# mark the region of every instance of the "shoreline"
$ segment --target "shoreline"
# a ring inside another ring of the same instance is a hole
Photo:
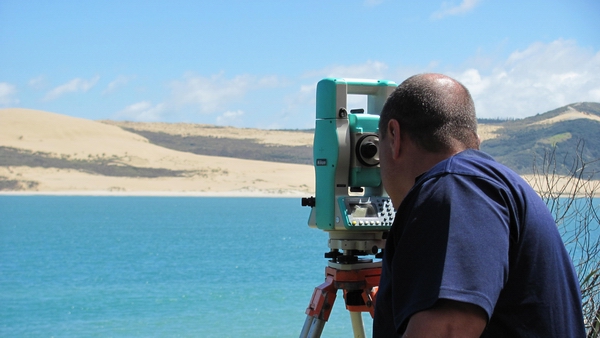
[[[132,191],[128,192],[118,191],[0,191],[0,196],[58,196],[101,197],[202,197],[225,198],[299,198],[314,197],[316,193],[300,192],[302,191],[286,192],[228,191],[220,192],[193,192],[155,191]],[[600,198],[600,193],[597,192],[591,195],[582,193],[573,195],[563,192],[561,195],[566,198],[574,197],[577,198]]]
[[[220,189],[202,182],[192,187],[192,182],[187,181],[173,182],[172,180],[163,182],[153,181],[164,184],[155,184],[151,187],[147,187],[149,182],[123,181],[111,182],[104,184],[89,185],[83,189],[77,189],[72,186],[67,188],[64,184],[56,184],[52,187],[47,187],[37,190],[0,190],[0,196],[103,196],[126,197],[241,197],[264,198],[295,198],[310,197],[315,195],[315,191],[310,191],[306,185],[300,189],[290,186],[283,188],[284,184],[266,186],[237,186],[229,182],[225,184],[221,183]],[[521,176],[540,196],[551,197],[570,197],[583,198],[587,197],[600,198],[600,180],[579,180],[563,176],[551,177],[549,181],[535,175],[523,175]],[[83,182],[89,182],[85,176]],[[164,185],[170,185],[169,189]]]
[[[298,191],[277,192],[261,191],[235,191],[209,192],[161,191],[72,191],[0,191],[0,196],[70,196],[93,197],[208,197],[249,198],[298,198],[314,196],[314,193],[310,193]]]

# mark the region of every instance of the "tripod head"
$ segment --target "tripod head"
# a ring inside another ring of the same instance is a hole
[[[311,207],[309,226],[326,231],[329,235],[329,244],[330,252],[325,255],[336,264],[355,264],[365,261],[358,256],[377,255],[384,246],[387,232],[393,223],[394,213],[392,202],[382,187],[379,163],[379,141],[378,130],[379,116],[386,100],[397,86],[394,82],[381,80],[358,80],[327,78],[320,81],[317,86],[316,109],[316,123],[313,150],[316,179],[316,197],[302,198],[302,205]],[[358,95],[367,96],[366,107],[351,110],[348,106],[348,95]]]

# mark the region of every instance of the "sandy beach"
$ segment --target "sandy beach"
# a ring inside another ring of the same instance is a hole
[[[146,168],[156,168],[187,172],[183,177],[169,177],[145,178],[106,176],[69,169],[46,168],[25,166],[0,167],[0,177],[9,180],[16,180],[36,187],[15,192],[2,192],[12,194],[29,194],[142,195],[280,196],[302,196],[314,193],[314,170],[312,166],[269,162],[200,155],[172,150],[151,144],[143,137],[109,124],[57,114],[33,110],[12,108],[0,110],[0,146],[40,153],[56,158],[80,160],[93,159],[110,159],[117,164]],[[297,133],[282,132],[280,136],[282,144],[298,144]],[[256,139],[257,130],[248,130],[248,139]],[[275,137],[272,132],[269,137]]]
[[[22,195],[27,194],[84,195],[145,196],[242,196],[265,197],[304,197],[314,195],[315,187],[314,166],[199,155],[169,149],[152,144],[146,138],[119,127],[183,135],[194,135],[252,140],[272,146],[283,145],[312,145],[312,134],[299,132],[224,127],[179,123],[140,123],[105,121],[95,121],[42,111],[17,108],[0,109],[0,146],[35,153],[58,159],[77,160],[95,160],[110,159],[111,164],[141,168],[163,169],[184,172],[186,175],[148,178],[101,175],[74,169],[46,168],[31,166],[0,166],[0,179],[19,182],[20,189],[2,190],[0,194]],[[481,125],[479,131],[483,140],[495,137],[499,126]],[[590,116],[574,111],[570,111],[563,115],[553,118],[551,123],[566,119],[590,118]],[[573,183],[562,177],[556,181],[553,188],[558,191],[571,191]],[[524,177],[538,192],[550,188],[543,181],[535,181],[532,174]],[[582,193],[598,191],[599,181],[591,181],[582,189]]]

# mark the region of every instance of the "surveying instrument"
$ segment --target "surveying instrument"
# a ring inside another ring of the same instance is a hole
[[[325,282],[315,288],[306,312],[307,317],[299,337],[306,338],[320,337],[332,310],[338,289],[342,289],[346,307],[349,312],[355,337],[365,337],[362,312],[368,312],[373,316],[381,269],[381,259],[386,237],[395,215],[391,201],[382,187],[379,163],[379,139],[378,132],[379,116],[386,100],[397,86],[394,82],[379,80],[358,80],[327,78],[318,82],[316,97],[316,121],[313,150],[316,184],[315,197],[303,198],[302,205],[312,207],[308,223],[310,227],[321,229],[329,234],[328,246],[330,251],[324,254],[329,260],[325,270]],[[348,95],[366,96],[366,108],[350,109],[348,103]]]

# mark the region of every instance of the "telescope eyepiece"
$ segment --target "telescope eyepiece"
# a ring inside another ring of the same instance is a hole
[[[371,142],[366,142],[360,146],[360,153],[363,158],[366,159],[370,159],[374,157],[376,155],[378,151],[378,147],[375,143]]]
[[[366,134],[361,137],[357,140],[355,147],[355,154],[358,160],[362,165],[370,167],[377,166],[379,163],[379,155],[378,151],[379,145],[379,139],[377,134]]]

